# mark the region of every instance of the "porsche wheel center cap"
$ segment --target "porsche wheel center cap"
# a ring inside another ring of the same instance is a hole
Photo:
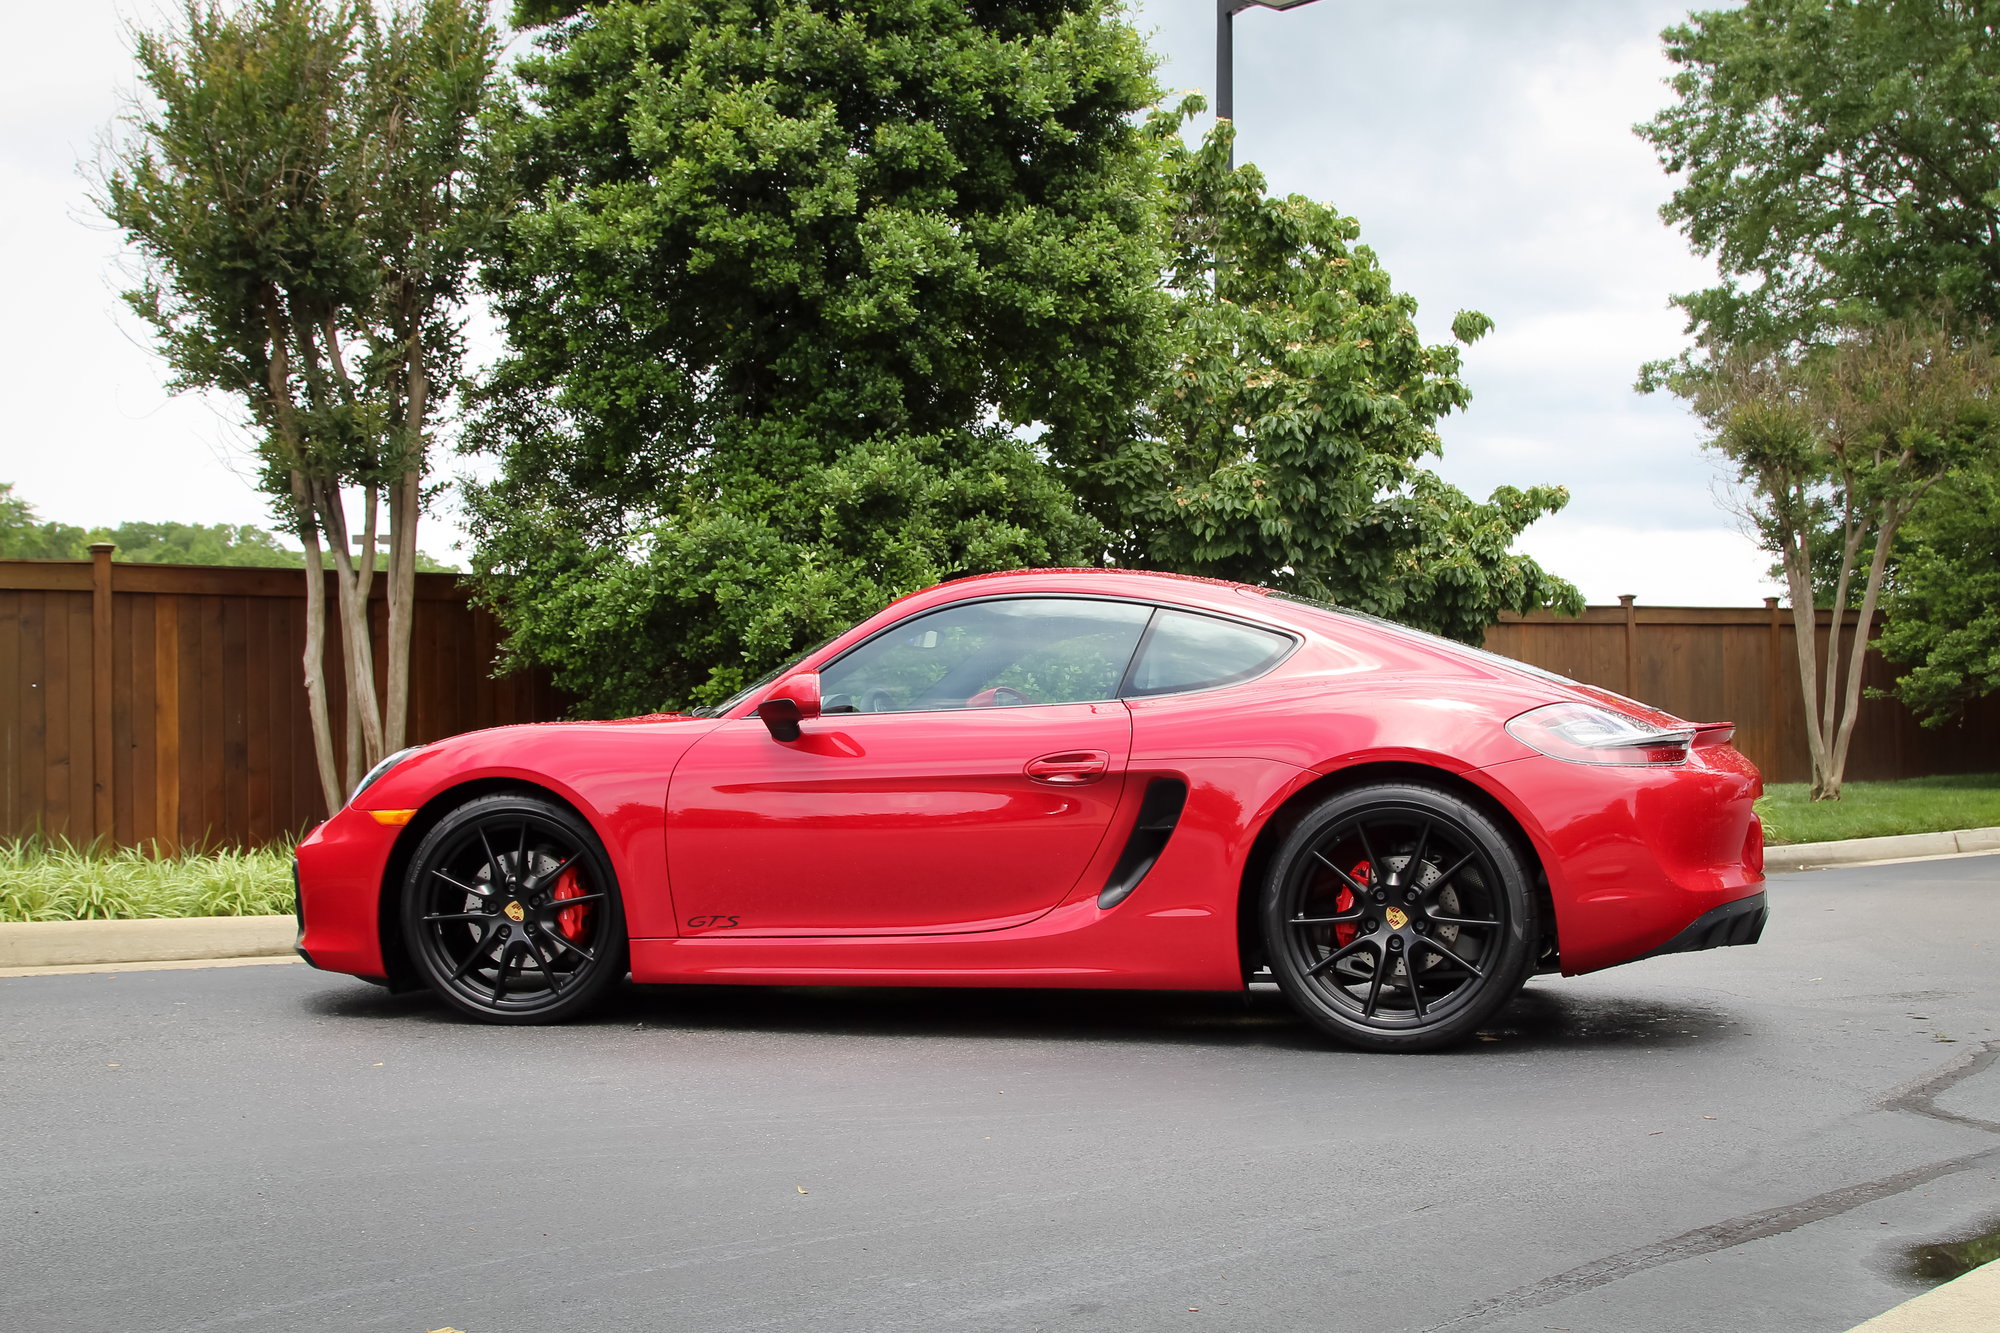
[[[524,921],[526,915],[525,910],[518,901],[509,901],[503,909],[504,914],[511,920],[517,923]]]
[[[1386,910],[1384,915],[1391,928],[1401,930],[1409,924],[1409,917],[1401,908],[1391,907]]]

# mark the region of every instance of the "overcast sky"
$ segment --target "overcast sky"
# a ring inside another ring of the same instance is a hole
[[[1638,364],[1680,349],[1681,323],[1666,297],[1712,282],[1712,273],[1656,215],[1671,183],[1629,128],[1667,100],[1657,33],[1689,6],[1646,0],[1322,0],[1286,13],[1252,9],[1236,18],[1238,161],[1256,161],[1277,191],[1307,193],[1353,215],[1401,288],[1418,298],[1424,334],[1442,342],[1458,309],[1483,310],[1498,328],[1465,354],[1473,405],[1444,424],[1442,474],[1482,499],[1497,484],[1563,483],[1574,495],[1567,511],[1532,528],[1521,544],[1600,603],[1628,592],[1651,604],[1747,605],[1779,590],[1735,519],[1718,502],[1720,476],[1676,402],[1630,391]],[[48,517],[85,525],[147,519],[267,524],[232,415],[198,399],[168,395],[163,367],[119,303],[121,243],[91,209],[78,163],[89,158],[133,83],[125,23],[160,21],[152,0],[27,7],[10,25],[25,52],[0,90],[0,249],[7,317],[0,325],[0,476]],[[1167,88],[1214,90],[1214,0],[1144,0],[1134,16],[1154,36]],[[427,551],[462,564],[448,502],[420,536]]]

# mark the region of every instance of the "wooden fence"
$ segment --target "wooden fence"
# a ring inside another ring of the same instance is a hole
[[[141,846],[251,845],[301,833],[323,815],[300,679],[305,624],[302,576],[297,571],[118,564],[103,550],[90,562],[0,561],[0,837],[40,834]],[[1809,774],[1789,614],[1775,607],[1700,609],[1638,607],[1590,607],[1580,618],[1505,617],[1486,639],[1491,649],[1647,701],[1694,720],[1735,720],[1739,744],[1773,781],[1801,780]],[[480,727],[556,717],[563,704],[544,679],[530,674],[494,680],[497,628],[450,575],[418,575],[410,740],[427,740]],[[1848,776],[1861,779],[2000,769],[2000,697],[1977,705],[1962,723],[1937,731],[1923,729],[1893,700],[1869,701],[1856,731]],[[344,733],[336,642],[326,654],[336,737]],[[1867,683],[1886,688],[1893,672],[1871,657]],[[378,580],[374,622],[379,644],[387,620]]]
[[[1578,618],[1507,615],[1487,633],[1488,649],[1647,702],[1692,721],[1734,721],[1737,725],[1736,744],[1759,766],[1768,782],[1806,781],[1811,773],[1791,612],[1770,598],[1763,608],[1654,608],[1624,598],[1619,606],[1591,606]],[[1854,734],[1845,777],[1855,781],[1950,773],[2000,771],[2000,695],[1977,702],[1958,722],[1936,729],[1922,727],[1902,704],[1887,698],[1863,700]],[[1887,690],[1897,670],[1871,651],[1863,668],[1864,687]],[[1817,618],[1822,662],[1834,613],[1821,610]],[[1859,613],[1844,612],[1843,655]]]
[[[106,548],[92,562],[0,561],[0,837],[38,834],[138,846],[254,845],[302,833],[324,815],[302,682],[305,623],[303,575],[299,571],[113,563]],[[418,574],[411,676],[410,740],[423,741],[485,726],[555,717],[562,704],[545,681],[529,675],[494,680],[497,628],[449,574]],[[326,663],[336,739],[344,736],[345,716],[337,635],[329,627]],[[379,656],[386,631],[385,579],[377,578],[372,609]]]

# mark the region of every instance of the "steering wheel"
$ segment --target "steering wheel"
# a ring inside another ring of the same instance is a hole
[[[863,695],[860,704],[860,711],[864,713],[875,713],[895,711],[895,701],[892,695],[885,689],[878,687],[867,690]]]
[[[974,694],[966,702],[966,708],[972,708],[1018,706],[1031,704],[1032,700],[1021,691],[1013,687],[1003,685],[992,687]]]

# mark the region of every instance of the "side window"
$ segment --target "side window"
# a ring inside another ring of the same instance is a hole
[[[826,667],[821,674],[823,710],[830,713],[923,711],[1109,700],[1117,696],[1118,685],[1153,609],[1147,606],[1121,602],[1050,598],[1023,598],[965,604],[916,617],[865,643]]]
[[[1250,680],[1270,670],[1292,650],[1294,640],[1285,635],[1203,615],[1161,609],[1125,692],[1128,697],[1176,693],[1224,686]]]

